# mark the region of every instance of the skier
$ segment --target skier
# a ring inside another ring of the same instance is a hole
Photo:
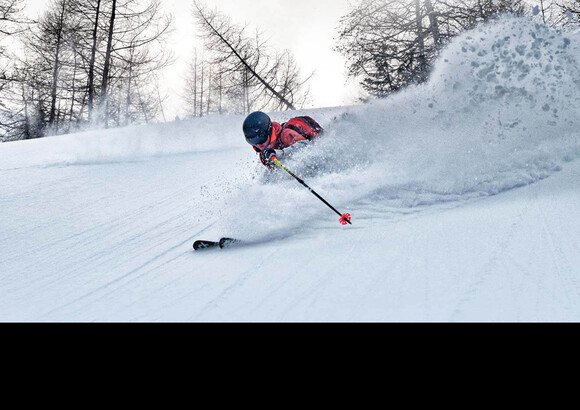
[[[284,123],[273,122],[267,114],[257,111],[248,115],[243,124],[243,130],[246,140],[254,149],[259,155],[260,161],[271,170],[271,158],[274,156],[280,159],[287,155],[298,147],[319,136],[323,133],[323,128],[312,118],[308,116],[301,116],[293,118]]]
[[[268,115],[259,111],[249,114],[243,124],[243,130],[246,140],[259,155],[260,160],[267,168],[272,169],[272,157],[282,158],[300,145],[305,144],[321,135],[324,130],[314,119],[308,116],[301,116],[293,118],[282,124],[272,121]],[[279,162],[278,165],[294,178],[333,211],[340,216],[339,222],[343,225],[351,224],[351,213],[341,213],[302,180]],[[225,248],[237,244],[245,243],[237,239],[222,237],[219,241],[197,240],[193,243],[193,249],[197,251],[206,249],[219,248]]]

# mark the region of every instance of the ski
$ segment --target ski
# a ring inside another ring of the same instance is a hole
[[[195,241],[193,245],[193,249],[197,251],[200,250],[215,248],[219,248],[221,249],[226,248],[234,244],[239,242],[239,240],[223,237],[218,242],[205,240],[199,240]]]

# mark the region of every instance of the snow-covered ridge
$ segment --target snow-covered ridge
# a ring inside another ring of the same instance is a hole
[[[0,144],[0,170],[19,168],[32,166],[73,165],[115,162],[129,160],[141,160],[156,156],[177,154],[189,152],[203,152],[225,147],[232,142],[229,138],[233,133],[222,131],[231,129],[241,121],[237,116],[225,116],[221,117],[211,116],[202,120],[178,121],[166,124],[155,124],[103,130],[98,130],[34,140],[22,141]]]

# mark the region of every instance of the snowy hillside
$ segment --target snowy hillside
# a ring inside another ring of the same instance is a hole
[[[0,321],[551,321],[580,321],[580,95],[580,38],[522,20],[506,19],[461,35],[442,53],[429,83],[367,105],[271,114],[278,122],[306,112],[326,127],[325,136],[284,163],[341,211],[353,214],[353,226],[342,227],[335,214],[284,172],[267,173],[241,135],[242,116],[226,116],[1,144],[0,152]],[[245,244],[224,250],[194,252],[190,246],[196,238],[217,239],[222,236],[241,238]]]

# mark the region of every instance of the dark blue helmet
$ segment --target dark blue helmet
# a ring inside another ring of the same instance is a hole
[[[254,146],[257,145],[262,144],[268,140],[272,132],[272,123],[270,117],[263,112],[257,111],[248,115],[243,124],[243,130],[246,140],[249,144]]]

